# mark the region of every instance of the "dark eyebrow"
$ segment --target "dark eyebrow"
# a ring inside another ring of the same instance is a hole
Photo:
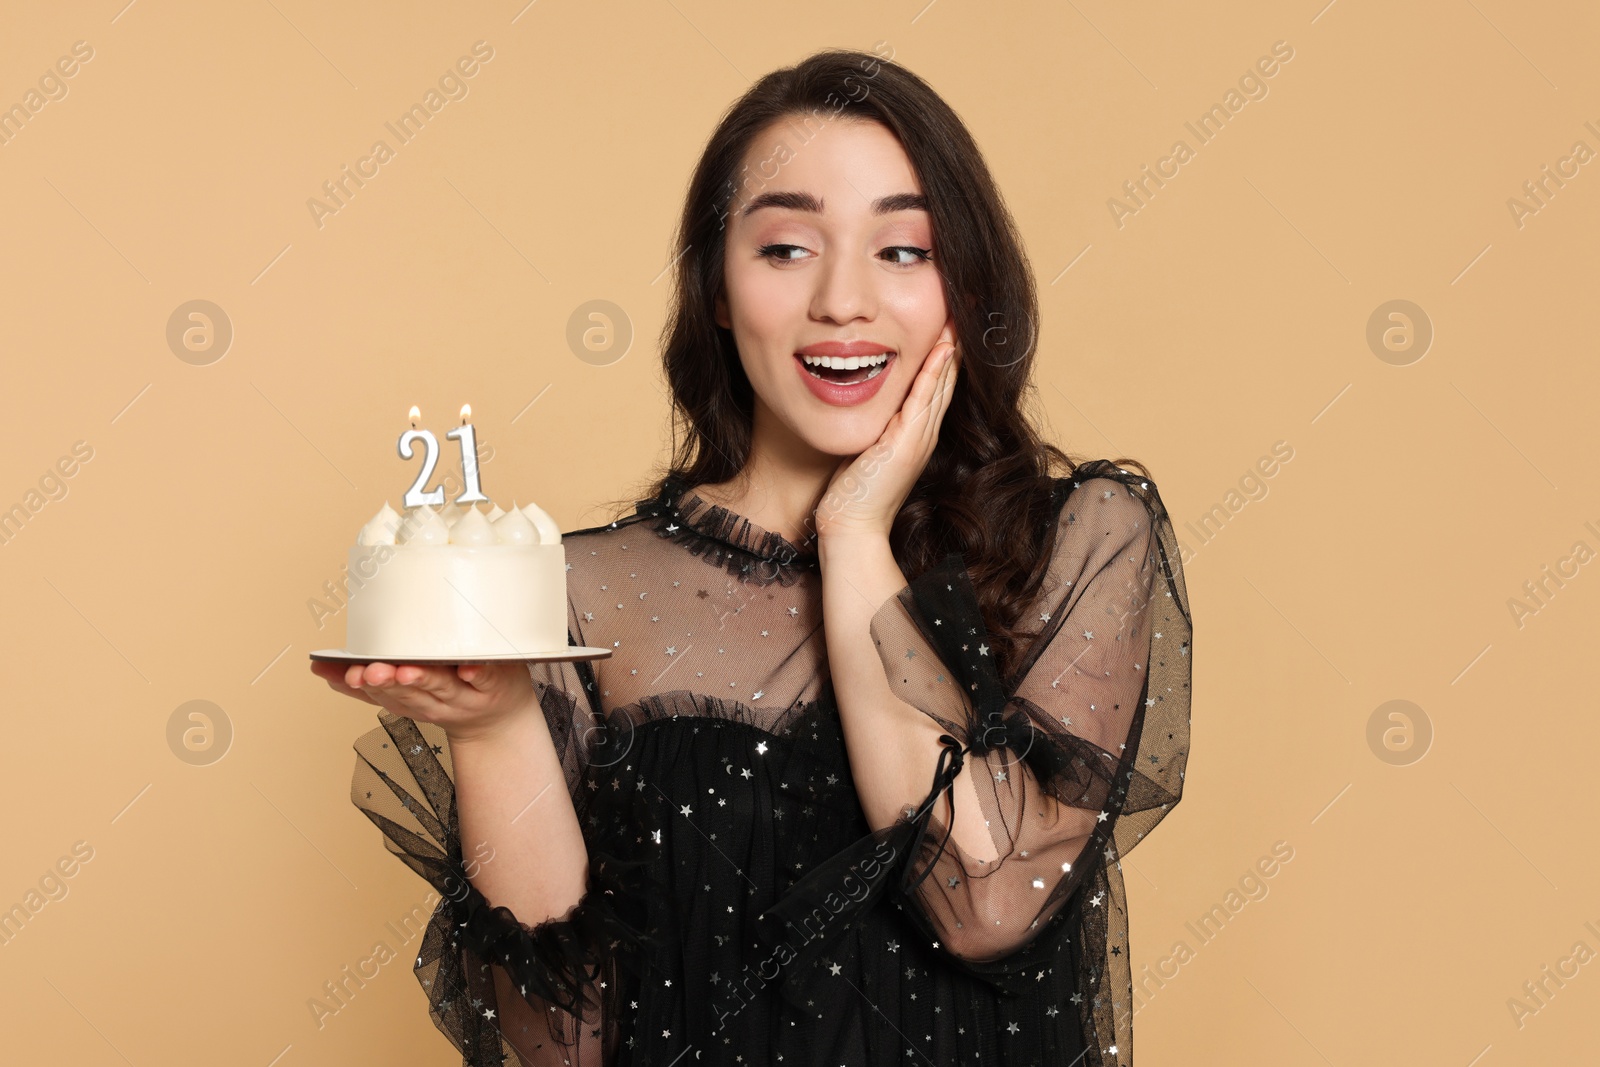
[[[748,203],[741,214],[747,216],[756,210],[766,207],[788,208],[794,210],[822,213],[824,205],[821,200],[805,192],[767,192],[759,195]],[[873,214],[878,215],[907,210],[929,210],[926,198],[923,194],[901,193],[882,197],[872,203]]]

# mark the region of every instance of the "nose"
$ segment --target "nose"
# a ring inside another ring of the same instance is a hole
[[[875,318],[878,300],[869,264],[863,262],[860,256],[835,254],[824,257],[819,270],[812,273],[818,284],[812,300],[811,314],[814,319],[844,324],[860,319],[870,321]]]

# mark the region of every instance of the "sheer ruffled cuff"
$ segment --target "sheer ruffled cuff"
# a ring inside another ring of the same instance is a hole
[[[895,694],[943,726],[942,750],[928,794],[907,818],[918,827],[900,886],[921,926],[956,959],[967,965],[1007,963],[1000,967],[967,967],[999,976],[1015,972],[1037,953],[1018,954],[1045,930],[1080,881],[1073,869],[1094,830],[1094,816],[1059,804],[1047,790],[1070,776],[1071,759],[1056,737],[1038,733],[1020,707],[1006,697],[994,665],[995,659],[961,556],[951,555],[888,601],[874,616],[870,630]],[[977,800],[991,832],[994,859],[969,856],[951,835],[954,805]],[[963,770],[972,783],[971,790],[956,787]],[[1108,771],[1098,792],[1107,796]]]
[[[1056,528],[1050,567],[1024,627],[1038,630],[1003,682],[963,558],[953,553],[883,604],[872,620],[871,632],[892,691],[942,726],[948,743],[930,792],[915,814],[922,826],[903,881],[916,919],[969,968],[1016,972],[1050,949],[1069,924],[1060,917],[1080,895],[1084,915],[1109,905],[1100,875],[1179,801],[1188,730],[1188,622],[1180,575],[1167,550],[1174,540],[1152,485],[1107,465],[1117,475],[1058,483]],[[967,854],[950,835],[954,805],[975,799],[990,834],[993,856]],[[971,788],[954,786],[963,768]],[[1118,821],[1138,813],[1125,830]]]
[[[436,912],[416,968],[420,982],[429,990],[430,1011],[438,1025],[462,1051],[485,1048],[497,1050],[501,1035],[528,1064],[588,1062],[590,1048],[608,1062],[614,1045],[615,1022],[622,1017],[623,970],[639,973],[651,938],[624,914],[627,902],[647,900],[647,882],[634,876],[639,870],[610,858],[590,856],[590,880],[583,897],[566,916],[529,927],[519,922],[508,908],[492,906],[457,867],[453,873],[462,878],[456,897],[447,897]],[[530,1024],[542,1015],[543,1029]]]
[[[653,889],[647,861],[626,861],[591,850],[585,894],[567,915],[527,927],[507,907],[493,906],[469,880],[470,865],[462,854],[452,780],[439,758],[448,746],[431,743],[423,731],[438,728],[381,711],[382,726],[359,737],[351,800],[383,831],[387,848],[429,883],[441,897],[426,928],[413,970],[428,996],[431,1017],[468,1063],[499,1066],[508,1060],[534,1065],[601,1064],[613,1056],[617,1021],[624,1017],[622,971],[638,973],[656,942],[644,925],[643,907]]]

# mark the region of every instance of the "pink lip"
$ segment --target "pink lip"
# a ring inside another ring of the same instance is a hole
[[[794,356],[794,364],[800,377],[813,394],[824,402],[834,406],[846,407],[858,405],[869,401],[883,385],[898,357],[893,351],[869,342],[827,342],[806,347]],[[871,379],[852,385],[841,385],[819,379],[806,370],[801,354],[827,356],[871,355],[888,351],[889,357],[881,371]]]

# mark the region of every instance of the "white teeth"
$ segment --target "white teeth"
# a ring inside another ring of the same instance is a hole
[[[872,355],[845,357],[832,357],[801,355],[803,362],[809,365],[841,370],[856,369],[863,367],[874,367],[886,362],[888,358],[888,353],[878,353]]]

